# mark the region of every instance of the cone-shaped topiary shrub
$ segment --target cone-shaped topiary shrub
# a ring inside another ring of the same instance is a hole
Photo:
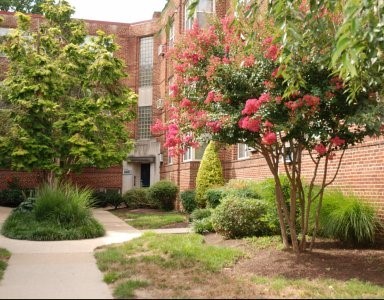
[[[216,186],[220,186],[224,184],[224,181],[222,167],[219,157],[218,158],[217,146],[215,142],[211,141],[206,148],[201,162],[198,171],[196,181],[196,201],[199,207],[206,207],[206,201],[205,194],[208,189]]]

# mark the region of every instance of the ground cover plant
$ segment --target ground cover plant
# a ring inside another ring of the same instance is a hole
[[[11,253],[7,250],[3,248],[0,248],[0,281],[3,278],[4,272],[7,267],[7,262],[9,259],[11,255]]]
[[[367,249],[360,251],[350,248],[346,248],[333,240],[318,240],[314,251],[301,254],[300,260],[294,252],[283,250],[283,245],[279,236],[239,239],[235,240],[225,239],[216,234],[209,234],[203,237],[195,234],[167,235],[158,235],[150,233],[124,244],[99,248],[95,254],[99,268],[104,274],[104,280],[110,284],[116,298],[210,298],[244,299],[263,298],[382,298],[384,294],[384,279],[382,275],[384,268],[384,249]]]
[[[56,184],[52,185],[44,185],[37,191],[37,195],[35,201],[29,201],[25,204],[14,210],[4,223],[1,230],[2,234],[10,238],[33,240],[67,240],[91,238],[103,236],[105,232],[102,226],[92,215],[90,210],[92,193],[90,190],[77,188],[68,184]]]
[[[177,212],[167,212],[159,210],[151,209],[140,209],[132,210],[124,208],[110,211],[117,216],[122,219],[127,223],[137,229],[154,229],[161,228],[184,227],[188,227],[188,218],[185,214]]]

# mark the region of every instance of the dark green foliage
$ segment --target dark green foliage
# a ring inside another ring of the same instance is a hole
[[[138,208],[157,208],[159,207],[158,202],[155,202],[150,199],[148,195],[148,188],[133,188],[135,189],[128,190],[123,196],[123,200],[127,208],[135,209]]]
[[[175,203],[178,191],[178,187],[172,182],[163,180],[165,181],[160,181],[151,186],[148,191],[148,195],[151,200],[156,203],[159,203],[159,206],[161,209],[169,211],[174,209],[175,205]]]
[[[220,186],[224,184],[224,180],[221,162],[219,158],[218,153],[217,147],[215,143],[211,141],[206,148],[202,159],[199,167],[196,179],[196,202],[198,203],[199,207],[204,208],[206,205],[206,201],[205,194],[208,189],[216,186]]]
[[[217,188],[212,188],[207,190],[205,194],[205,197],[207,202],[207,206],[210,208],[214,208],[219,205],[222,199],[225,195],[225,189],[221,187]]]
[[[264,217],[267,209],[265,203],[259,200],[253,199],[247,199],[231,196],[227,196],[222,202],[212,213],[212,223],[215,231],[227,238],[239,238],[249,236],[261,236],[270,233],[270,229],[268,227],[268,223]]]
[[[42,13],[41,6],[40,8],[41,2],[42,4],[44,0],[1,0],[0,3],[0,10],[9,11],[16,11],[26,13],[31,13],[38,14]]]
[[[7,178],[6,183],[7,181],[7,188],[1,191],[0,192],[0,206],[13,207],[17,207],[20,203],[24,201],[25,199],[23,196],[23,192],[21,188],[19,183],[19,179],[15,177],[11,177],[13,178]]]
[[[339,191],[327,191],[324,195],[322,207],[319,219],[319,234],[326,237],[337,238],[344,242],[350,243],[354,245],[365,244],[374,242],[375,231],[379,225],[374,208],[369,204],[360,200],[356,197],[343,195],[343,193]],[[313,208],[312,213],[312,223],[314,223],[314,218],[315,212]]]
[[[212,212],[212,210],[210,209],[200,209],[198,208],[193,211],[190,216],[190,221],[200,220],[211,216]]]
[[[214,230],[211,217],[207,217],[207,218],[200,219],[196,219],[192,224],[193,230],[194,232],[200,234],[204,234],[212,232],[215,232],[215,230]]]
[[[181,202],[185,212],[190,213],[191,213],[197,208],[197,204],[195,199],[196,195],[196,194],[195,190],[187,190],[180,193]]]
[[[123,199],[119,191],[117,190],[106,190],[105,195],[105,201],[109,204],[113,206],[114,208],[115,209],[123,203]]]
[[[93,191],[92,194],[93,203],[93,207],[105,207],[109,205],[106,195],[107,194],[103,191]]]
[[[36,200],[36,198],[30,197],[29,197],[18,206],[15,210],[23,212],[29,212],[33,210],[35,206]]]

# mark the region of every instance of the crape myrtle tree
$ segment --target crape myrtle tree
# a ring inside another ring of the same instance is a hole
[[[18,170],[42,170],[45,174],[44,178],[51,182],[54,177],[65,175],[72,171],[78,171],[85,167],[93,166],[103,168],[120,163],[131,149],[132,145],[129,133],[126,126],[127,122],[133,119],[136,100],[136,95],[121,82],[125,76],[123,62],[113,54],[118,48],[111,36],[101,32],[85,42],[86,32],[84,24],[80,21],[70,19],[74,11],[65,0],[57,4],[52,0],[46,0],[42,6],[45,19],[38,19],[36,27],[32,27],[30,17],[17,13],[17,26],[3,41],[1,49],[6,55],[10,65],[1,89],[3,101],[7,102],[11,111],[11,127],[8,134],[0,137],[0,162],[3,166]]]
[[[307,234],[312,234],[311,249],[315,240],[318,221],[310,228],[310,211],[314,205],[319,217],[324,189],[334,181],[340,167],[345,149],[362,141],[365,137],[379,134],[383,113],[383,105],[372,91],[358,92],[352,105],[349,101],[345,83],[329,67],[330,57],[325,49],[333,46],[334,37],[339,21],[335,15],[322,10],[312,11],[305,5],[300,8],[302,16],[309,14],[317,21],[310,25],[302,23],[303,35],[309,30],[317,30],[306,39],[306,45],[285,61],[281,59],[284,49],[280,40],[285,40],[281,30],[272,20],[255,13],[255,5],[242,2],[237,5],[236,20],[227,17],[204,30],[195,25],[168,55],[174,61],[175,83],[171,88],[171,97],[167,106],[167,122],[156,121],[152,131],[165,132],[165,145],[175,154],[182,153],[186,146],[196,146],[206,138],[230,144],[245,143],[255,148],[264,158],[275,180],[277,213],[279,217],[282,239],[285,247],[292,247],[296,253],[307,249]],[[284,199],[278,168],[281,164],[290,182],[290,199]],[[303,157],[306,153],[314,165],[312,176],[304,181],[302,173]],[[300,85],[292,86],[285,76],[295,76],[301,80]],[[334,166],[335,172],[328,174],[329,166]],[[290,163],[284,158],[290,155]],[[292,22],[302,22],[291,18]],[[297,72],[288,74],[293,70]]]

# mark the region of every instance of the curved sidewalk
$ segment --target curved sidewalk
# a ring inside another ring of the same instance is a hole
[[[93,252],[99,246],[127,241],[140,236],[141,232],[128,225],[116,216],[102,209],[95,209],[94,216],[106,227],[106,236],[100,238],[74,241],[52,241],[48,242],[13,240],[0,235],[0,247],[8,249],[12,254],[4,277],[0,284],[0,299],[113,299],[111,291],[103,281],[102,274],[97,267]],[[0,207],[0,227],[12,209]]]

